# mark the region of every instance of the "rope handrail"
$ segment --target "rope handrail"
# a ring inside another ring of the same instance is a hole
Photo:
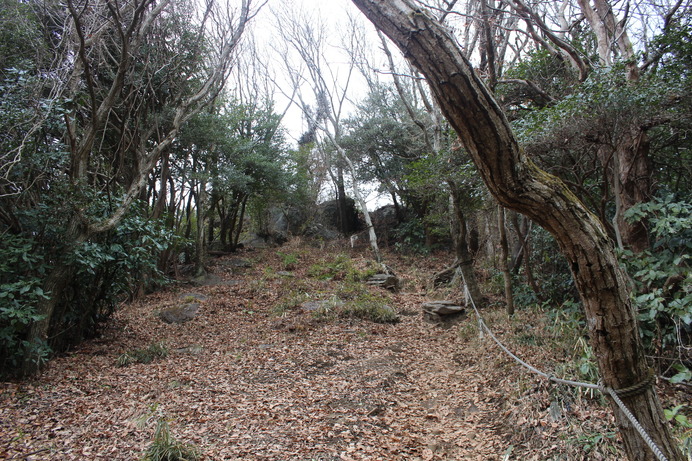
[[[542,371],[529,364],[513,353],[499,340],[485,322],[480,313],[472,296],[468,288],[462,271],[462,280],[464,284],[464,295],[471,303],[479,324],[479,333],[482,338],[484,330],[503,351],[518,363],[530,371],[552,382],[565,385],[599,390],[602,393],[609,394],[625,416],[630,422],[659,461],[669,461],[631,412],[621,400],[619,395],[631,395],[632,390],[640,390],[648,388],[653,382],[651,377],[645,381],[621,390],[616,390],[599,384],[588,383],[558,378]]]

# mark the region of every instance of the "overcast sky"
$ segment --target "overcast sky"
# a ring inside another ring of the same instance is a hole
[[[350,0],[270,0],[255,20],[254,30],[255,38],[259,45],[263,47],[283,91],[290,93],[292,86],[285,76],[285,66],[282,56],[272,49],[281,39],[276,29],[277,23],[275,13],[281,14],[299,12],[301,18],[317,22],[320,18],[329,35],[330,50],[327,56],[330,65],[336,69],[341,79],[346,73],[345,69],[339,73],[339,68],[348,59],[343,50],[339,50],[340,33],[347,28],[349,15],[359,18],[369,31],[374,35],[374,28],[353,4]],[[294,105],[289,111],[284,119],[284,125],[288,131],[291,142],[295,141],[306,128],[300,108]],[[358,74],[349,85],[349,96],[355,100],[362,98],[366,95],[367,91],[363,78]],[[289,100],[279,91],[275,95],[276,111],[283,111]],[[312,97],[309,87],[304,87],[303,96],[312,103]],[[294,60],[299,61],[295,56]]]

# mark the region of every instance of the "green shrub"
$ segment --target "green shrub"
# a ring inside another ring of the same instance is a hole
[[[679,446],[684,456],[687,456],[688,459],[692,458],[692,420],[685,413],[686,410],[689,415],[690,411],[690,407],[686,405],[678,405],[671,409],[665,409],[664,414],[667,420],[674,423],[673,429],[680,442]]]
[[[277,252],[277,255],[282,259],[282,265],[284,270],[294,270],[298,262],[298,256],[292,253],[288,253],[286,254],[281,252]]]
[[[399,252],[426,255],[431,252],[431,248],[426,247],[426,232],[424,220],[416,217],[409,217],[407,220],[399,224],[395,229],[393,235],[396,240],[395,247]]]
[[[672,196],[655,201],[640,204],[628,210],[626,217],[631,221],[643,221],[647,223],[652,242],[651,249],[638,254],[627,251],[622,255],[627,269],[634,279],[636,291],[634,298],[634,303],[638,310],[642,336],[649,347],[657,346],[678,348],[682,330],[692,328],[692,273],[689,268],[692,257],[692,203],[684,201],[673,201]]]
[[[154,437],[151,444],[146,451],[141,461],[196,461],[200,460],[202,456],[199,449],[192,445],[183,443],[177,440],[172,436],[168,422],[164,419],[160,418],[157,423]]]
[[[372,292],[366,287],[359,283],[352,282],[343,284],[337,291],[337,296],[340,302],[336,310],[339,317],[346,318],[357,318],[371,321],[377,323],[395,323],[399,321],[399,317],[394,309],[388,305],[389,299],[385,296],[381,294]]]
[[[41,316],[37,314],[37,304],[49,296],[42,290],[42,279],[49,268],[40,252],[35,251],[36,244],[33,239],[9,234],[3,237],[4,242],[0,250],[0,368],[5,371],[18,367],[24,356],[39,357],[39,360],[45,360],[51,351],[46,343],[30,343],[24,339],[32,322],[39,320]]]
[[[348,255],[340,254],[329,260],[322,260],[318,263],[312,265],[308,270],[308,276],[320,280],[332,280],[352,282],[357,282],[365,280],[371,276],[381,271],[381,266],[374,261],[352,260]]]
[[[340,310],[340,316],[348,318],[358,318],[368,320],[377,323],[395,323],[399,321],[399,317],[394,309],[378,300],[359,300],[358,302],[347,304],[342,308]]]
[[[332,260],[323,260],[318,263],[312,265],[308,270],[308,276],[321,280],[344,280],[352,268],[352,262],[348,255],[340,254],[335,256]]]

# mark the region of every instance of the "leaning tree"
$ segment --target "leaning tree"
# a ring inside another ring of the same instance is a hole
[[[634,392],[622,393],[622,400],[668,459],[683,460],[667,426],[645,359],[626,275],[619,264],[613,243],[602,224],[561,180],[538,168],[521,148],[503,112],[490,91],[476,73],[448,29],[438,22],[428,10],[412,0],[353,0],[357,7],[400,48],[404,55],[426,78],[442,110],[474,161],[482,178],[495,198],[506,207],[526,215],[549,231],[555,238],[568,261],[583,303],[591,340],[604,386],[617,390],[630,388]],[[653,454],[622,412],[612,403],[613,408],[628,457],[632,460],[653,460]]]

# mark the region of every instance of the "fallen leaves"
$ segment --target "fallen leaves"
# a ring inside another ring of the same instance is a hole
[[[524,395],[517,389],[517,376],[523,376],[522,385],[537,381],[512,366],[500,353],[475,337],[466,338],[454,328],[445,330],[422,322],[419,315],[403,315],[399,324],[378,325],[358,320],[315,321],[308,312],[290,308],[278,318],[271,309],[295,284],[324,293],[335,289],[331,282],[309,281],[299,266],[293,278],[267,276],[266,267],[281,267],[276,255],[270,250],[252,255],[257,262],[252,269],[224,271],[224,260],[218,260],[219,275],[235,282],[195,288],[202,296],[198,318],[180,325],[165,324],[156,318],[156,311],[175,303],[181,292],[190,292],[190,287],[172,288],[125,306],[115,315],[101,339],[87,342],[71,354],[56,358],[38,381],[0,383],[0,458],[34,460],[138,460],[153,435],[153,421],[141,425],[154,410],[168,418],[174,437],[201,447],[207,460],[499,460],[510,451],[515,459],[547,459],[558,452],[566,459],[583,459],[568,454],[562,441],[566,425],[549,420],[550,390],[539,386]],[[115,366],[116,359],[123,353],[160,341],[168,345],[169,356],[148,364],[135,363],[123,369]],[[610,414],[574,404],[569,417],[601,429]],[[405,292],[391,295],[399,311],[417,311],[425,293]],[[419,270],[409,261],[397,268],[403,279],[411,279],[403,269]],[[301,254],[300,266],[309,267],[311,252]]]

